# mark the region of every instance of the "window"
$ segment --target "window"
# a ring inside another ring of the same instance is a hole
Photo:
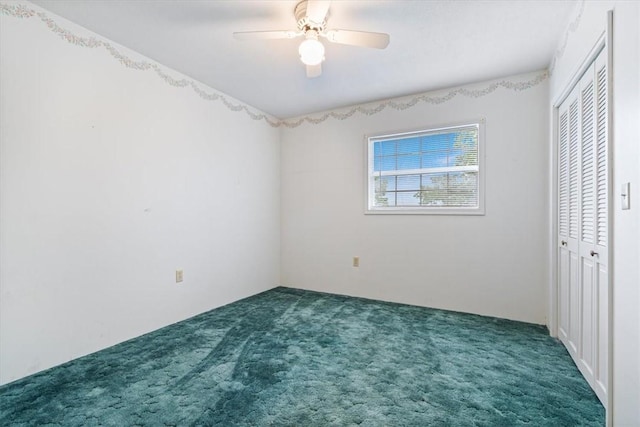
[[[367,174],[368,190],[367,213],[411,213],[434,214],[483,214],[483,184],[481,146],[483,130],[479,122],[448,127],[396,134],[372,136],[367,138],[368,170]]]

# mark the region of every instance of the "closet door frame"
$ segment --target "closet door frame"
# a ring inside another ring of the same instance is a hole
[[[607,12],[606,21],[606,30],[598,39],[589,53],[575,72],[558,97],[552,102],[551,129],[551,137],[552,143],[550,155],[551,163],[550,200],[550,271],[549,294],[550,295],[547,325],[551,336],[558,337],[559,309],[559,293],[560,289],[558,273],[560,252],[559,247],[558,191],[559,185],[558,167],[559,141],[559,108],[579,83],[583,75],[593,64],[602,50],[607,48],[607,95],[608,115],[607,119],[608,135],[608,208],[607,216],[608,232],[607,240],[608,278],[608,311],[607,315],[608,331],[608,376],[606,415],[606,426],[612,426],[613,416],[613,373],[614,369],[613,358],[613,296],[614,274],[613,267],[614,255],[612,249],[613,223],[612,219],[615,199],[612,192],[613,176],[613,159],[614,139],[612,118],[613,118],[613,47],[613,10]]]

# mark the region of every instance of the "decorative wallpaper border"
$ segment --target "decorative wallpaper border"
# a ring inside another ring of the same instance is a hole
[[[570,24],[564,34],[563,41],[560,46],[556,51],[549,67],[549,74],[552,75],[556,65],[557,61],[562,58],[566,49],[568,42],[570,34],[577,31],[581,21],[585,6],[586,0],[582,0],[580,7],[576,16],[574,20]]]
[[[501,80],[490,83],[483,89],[471,89],[464,87],[453,89],[441,95],[437,95],[438,90],[413,96],[368,103],[346,108],[290,119],[279,120],[267,114],[254,112],[248,105],[238,102],[233,102],[221,93],[206,91],[195,81],[187,78],[175,79],[166,73],[158,63],[145,61],[136,61],[123,54],[110,43],[93,37],[84,37],[78,36],[60,26],[44,12],[32,9],[23,4],[12,5],[0,3],[0,13],[9,16],[22,19],[27,19],[37,17],[53,32],[69,43],[79,47],[94,48],[103,48],[114,58],[127,68],[138,70],[152,70],[164,81],[173,87],[190,88],[200,97],[208,101],[218,101],[231,111],[237,112],[244,111],[252,120],[263,121],[274,127],[296,128],[304,123],[319,124],[329,119],[345,120],[357,113],[369,116],[379,113],[388,108],[396,110],[405,110],[413,107],[420,103],[426,103],[435,105],[450,101],[459,95],[472,98],[478,98],[492,93],[501,88],[517,91],[522,91],[538,85],[549,77],[549,72],[545,71],[526,81]],[[555,67],[555,62],[564,52],[568,38],[567,31],[563,45],[557,52],[551,65]],[[583,0],[579,15],[571,25],[569,30],[574,32],[579,24],[585,0]]]
[[[411,97],[390,99],[385,101],[368,103],[355,106],[342,110],[333,110],[320,115],[310,116],[305,116],[294,119],[281,120],[281,125],[290,128],[294,128],[299,126],[305,122],[313,124],[318,124],[323,122],[330,118],[340,120],[344,120],[352,116],[357,112],[369,116],[376,114],[387,108],[398,110],[404,110],[413,107],[419,103],[426,103],[435,105],[447,102],[460,95],[472,98],[478,98],[494,92],[499,88],[503,88],[516,91],[522,91],[538,85],[548,78],[548,72],[543,71],[530,80],[519,82],[515,82],[508,80],[502,80],[491,83],[486,87],[482,89],[470,89],[463,87],[451,90],[441,95],[436,95],[436,91],[425,93]],[[407,99],[404,103],[401,99]]]
[[[169,85],[182,88],[189,87],[200,97],[209,101],[221,101],[230,111],[244,111],[252,120],[263,120],[273,127],[280,127],[280,120],[262,113],[255,113],[246,105],[238,102],[234,103],[222,94],[214,92],[209,92],[203,89],[193,80],[184,78],[180,79],[175,79],[165,72],[156,62],[136,61],[125,55],[108,42],[91,37],[81,37],[61,27],[44,12],[34,10],[23,4],[11,5],[0,3],[0,13],[17,18],[25,19],[37,17],[53,32],[69,43],[80,47],[93,48],[102,47],[123,65],[128,68],[139,70],[152,70]]]

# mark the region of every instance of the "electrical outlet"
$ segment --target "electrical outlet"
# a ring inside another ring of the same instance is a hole
[[[183,270],[181,269],[177,269],[176,272],[176,283],[184,282],[183,281]]]
[[[353,257],[353,267],[359,267],[359,258],[360,257],[357,256]]]

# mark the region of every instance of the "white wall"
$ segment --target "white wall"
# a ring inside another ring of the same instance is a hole
[[[632,210],[614,213],[614,353],[613,404],[616,426],[636,426],[640,417],[640,247],[640,227],[636,204],[640,199],[640,86],[640,43],[638,2],[586,2],[577,27],[571,29],[550,81],[522,91],[500,88],[479,98],[460,95],[442,104],[421,103],[402,112],[389,108],[368,117],[357,112],[346,120],[329,120],[280,131],[241,112],[232,112],[219,100],[204,100],[188,87],[173,87],[155,73],[124,67],[102,47],[86,48],[63,40],[36,17],[22,19],[0,14],[0,357],[0,384],[63,362],[274,286],[282,269],[282,282],[296,287],[389,300],[544,323],[547,298],[544,284],[549,276],[548,214],[550,185],[547,146],[549,104],[564,86],[605,27],[605,9],[615,8],[614,76],[615,191],[622,182],[632,181]],[[364,215],[364,134],[442,124],[486,117],[487,215],[478,217]],[[47,12],[59,24],[83,37],[93,34]],[[185,284],[174,284],[175,268],[185,268]],[[109,42],[128,57],[151,62],[135,53]],[[361,256],[361,268],[352,268],[351,257]],[[530,75],[510,78],[514,81],[531,79]],[[180,80],[179,73],[160,68]],[[484,89],[489,82],[470,87]]]
[[[141,71],[124,66],[103,47],[88,48],[69,43],[50,30],[38,17],[18,18],[0,13],[0,373],[1,384],[270,288],[279,283],[279,131],[264,122],[252,120],[244,111],[232,112],[219,100],[204,100],[190,87],[173,87],[152,70]],[[47,12],[59,26],[85,38],[92,33]],[[107,41],[125,56],[152,63],[139,55]],[[175,284],[175,268],[184,268],[185,283]],[[183,76],[162,67],[163,71],[180,80]],[[215,91],[197,84],[211,94]]]
[[[612,404],[613,426],[640,426],[640,214],[640,87],[640,2],[586,1],[582,12],[578,8],[565,44],[560,44],[558,59],[550,81],[551,102],[558,98],[606,28],[606,10],[614,10],[613,37],[613,201],[613,321],[613,355]],[[620,210],[620,187],[623,182],[631,182],[631,210],[625,211]]]
[[[548,247],[546,243],[549,168],[547,159],[548,111],[548,85],[546,81],[524,90],[500,88],[483,96],[472,97],[459,94],[451,100],[438,104],[419,102],[413,107],[400,111],[388,107],[378,114],[366,115],[357,112],[345,120],[330,118],[318,124],[307,123],[282,131],[281,179],[282,183],[282,283],[294,287],[475,313],[545,324]],[[365,179],[365,135],[379,132],[408,130],[486,117],[486,216],[364,215]],[[509,78],[513,82],[534,80],[539,73]],[[495,82],[484,82],[467,89],[485,89]],[[352,267],[352,256],[360,256],[360,268]],[[447,95],[449,89],[428,96]]]

